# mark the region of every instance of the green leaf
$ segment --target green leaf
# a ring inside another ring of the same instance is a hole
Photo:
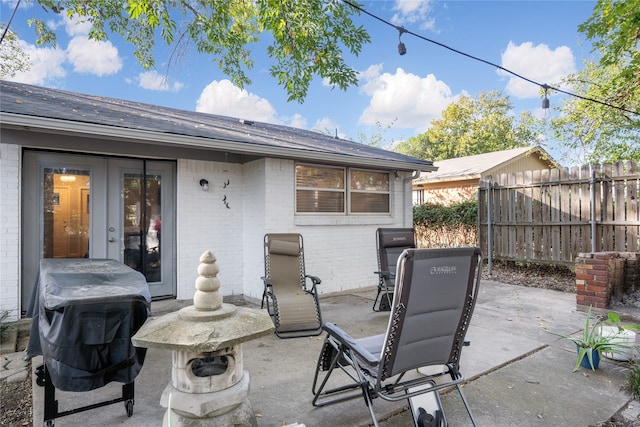
[[[175,53],[171,58],[183,58],[182,53],[191,46],[199,53],[210,57],[237,86],[242,87],[251,83],[250,74],[255,62],[251,59],[251,49],[259,40],[269,43],[267,50],[271,63],[266,65],[275,79],[287,92],[289,100],[300,102],[304,100],[314,79],[328,79],[330,83],[343,90],[358,83],[358,74],[347,62],[347,56],[357,56],[370,38],[365,29],[355,24],[351,18],[359,11],[342,1],[332,0],[195,0],[188,2],[168,0],[131,0],[125,3],[112,0],[41,0],[44,11],[66,11],[68,16],[82,19],[91,24],[90,37],[96,40],[106,40],[118,34],[135,47],[134,56],[144,68],[153,67],[155,62],[153,53],[156,40],[160,40],[173,48]],[[43,21],[33,19],[30,23],[35,26],[39,44],[55,44],[55,31],[47,28]]]

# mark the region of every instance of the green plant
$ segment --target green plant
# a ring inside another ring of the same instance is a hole
[[[637,400],[640,396],[640,361],[635,360],[630,363],[628,380],[632,395]]]
[[[591,323],[591,317],[592,307],[590,306],[587,313],[584,327],[580,336],[565,335],[552,332],[550,333],[573,342],[577,347],[577,360],[573,372],[578,370],[583,359],[586,355],[592,370],[594,370],[593,353],[596,352],[601,357],[603,353],[612,354],[619,353],[625,349],[632,347],[617,340],[615,335],[611,336],[601,334],[600,327],[604,324],[615,324],[620,328],[624,328],[620,323],[620,319],[618,315],[614,313],[609,313],[607,322],[598,318],[595,322]]]
[[[413,207],[413,221],[415,225],[424,225],[430,227],[453,226],[469,226],[476,227],[478,218],[478,202],[474,199],[470,199],[459,203],[446,206],[433,203],[427,203]]]

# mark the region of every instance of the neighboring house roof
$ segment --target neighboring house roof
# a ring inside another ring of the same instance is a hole
[[[247,155],[244,160],[261,156],[288,158],[297,160],[330,162],[338,164],[412,171],[435,171],[432,162],[311,131],[290,127],[177,109],[123,100],[83,94],[4,81],[0,81],[0,127],[10,129],[22,129],[63,134],[90,135],[110,139],[179,146]]]
[[[421,174],[420,178],[414,180],[414,184],[422,182],[431,182],[453,180],[457,180],[478,179],[482,176],[490,175],[492,171],[506,167],[510,163],[514,162],[525,156],[536,156],[548,162],[550,168],[554,168],[558,167],[557,163],[552,159],[546,151],[539,147],[522,147],[518,148],[450,159],[434,162],[438,170],[427,174]]]

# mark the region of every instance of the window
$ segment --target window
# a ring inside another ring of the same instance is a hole
[[[346,192],[345,183],[345,168],[322,167],[307,165],[296,165],[296,212],[301,213],[345,213],[345,196]]]
[[[390,213],[389,173],[385,172],[324,166],[297,164],[296,169],[296,213],[319,213],[346,214],[347,212],[356,214],[375,213]]]
[[[350,169],[350,211],[353,213],[389,213],[389,173],[384,172]]]

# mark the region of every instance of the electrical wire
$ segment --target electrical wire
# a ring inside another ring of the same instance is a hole
[[[11,23],[18,9],[21,0],[17,0],[17,2],[13,10],[10,18],[0,38],[0,44],[2,43],[9,29]]]
[[[385,24],[398,30],[401,34],[406,33],[423,40],[434,44],[449,50],[453,52],[494,67],[514,76],[537,86],[544,90],[551,90],[581,99],[587,101],[593,102],[611,108],[636,115],[640,115],[640,111],[636,111],[610,104],[606,102],[595,99],[570,92],[547,84],[543,84],[521,75],[504,67],[486,60],[464,52],[444,44],[408,30],[404,27],[397,26],[386,20],[347,0],[341,0],[342,2],[359,11]]]

